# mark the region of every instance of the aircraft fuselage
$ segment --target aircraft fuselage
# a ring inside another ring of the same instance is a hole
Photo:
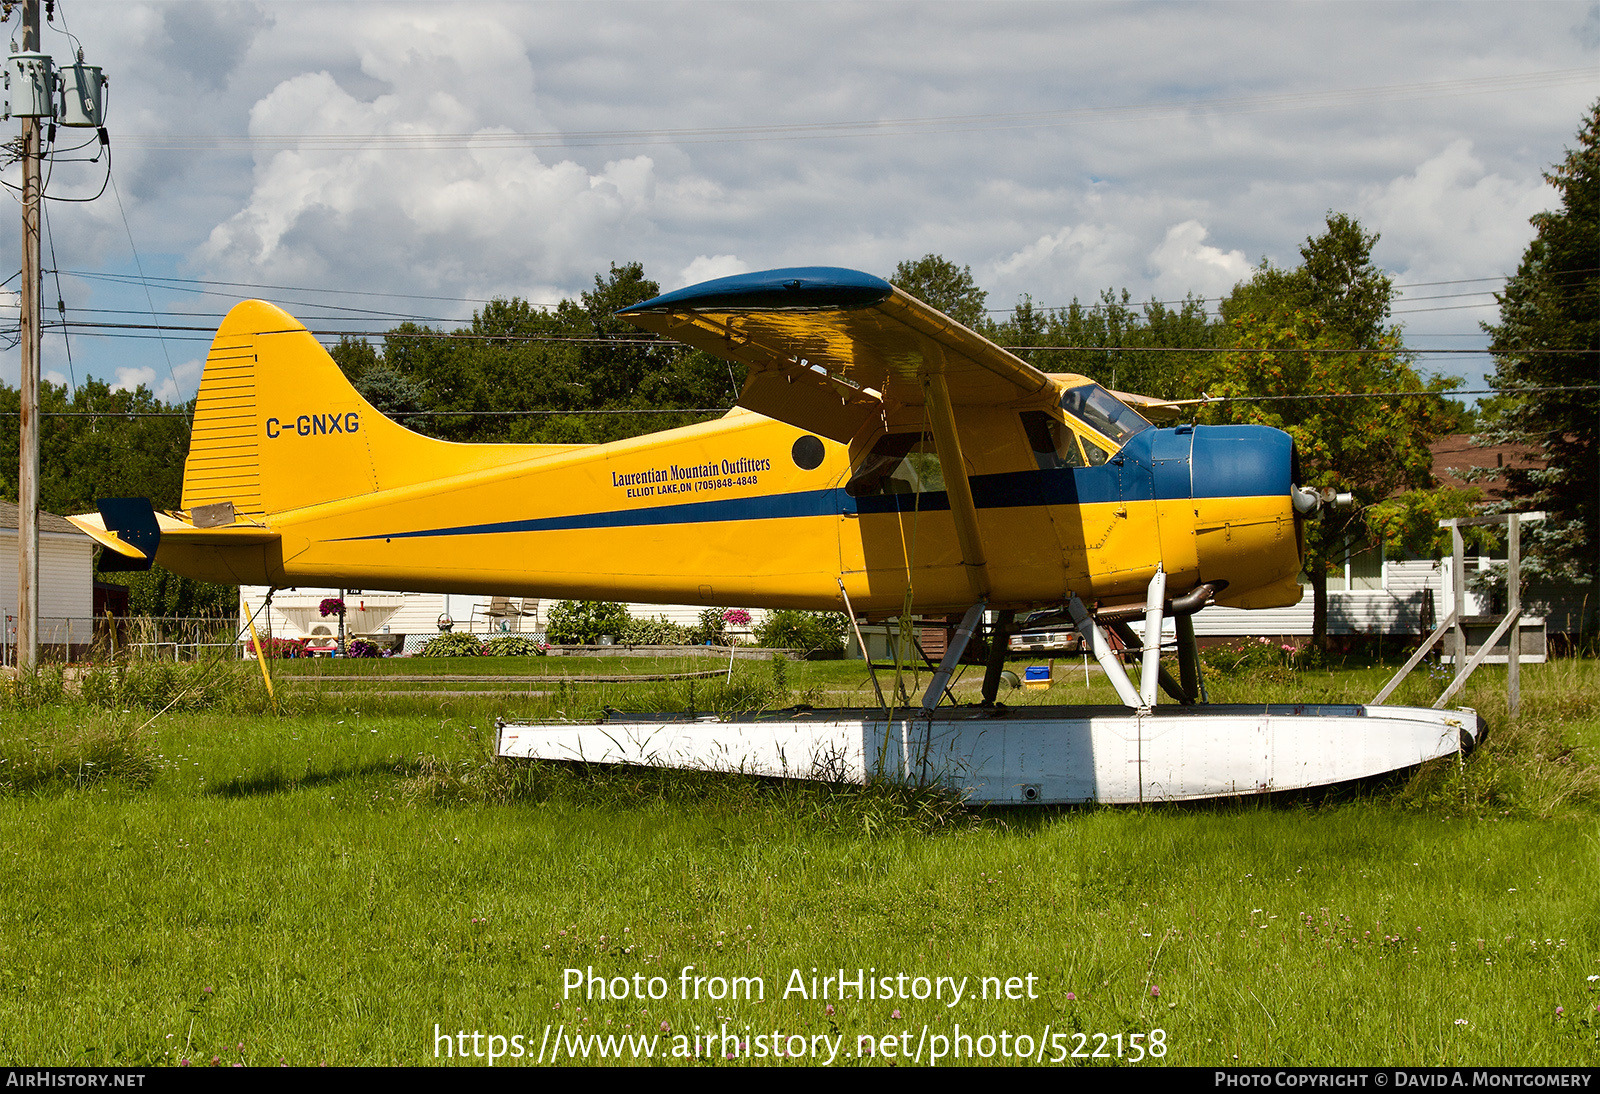
[[[857,611],[894,614],[904,603],[908,573],[920,611],[961,610],[971,599],[944,489],[864,493],[852,481],[849,448],[757,414],[737,412],[717,421],[614,443],[558,449],[502,446],[504,465],[272,513],[267,524],[280,536],[275,544],[228,546],[163,538],[156,561],[194,577],[282,587],[325,584],[580,599],[838,609],[841,578]],[[1042,469],[1030,463],[1017,413],[997,409],[963,445],[993,581],[990,606],[1019,608],[1060,603],[1071,594],[1102,602],[1138,599],[1159,564],[1175,591],[1216,582],[1224,604],[1282,597],[1299,570],[1287,434],[1260,427],[1147,428],[1101,466]],[[338,459],[350,436],[309,433],[298,440],[310,476],[321,458]]]

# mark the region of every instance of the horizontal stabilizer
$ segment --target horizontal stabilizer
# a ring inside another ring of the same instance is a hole
[[[108,549],[102,555],[99,566],[100,572],[140,572],[150,570],[162,535],[151,502],[146,498],[103,498],[96,501],[103,530],[99,535],[86,528],[80,519],[68,518]]]
[[[99,566],[100,572],[134,572],[149,570],[161,544],[192,546],[245,546],[269,543],[279,538],[279,533],[257,524],[241,523],[205,528],[163,513],[156,513],[147,498],[99,499],[100,512],[66,517],[70,522],[104,548]]]

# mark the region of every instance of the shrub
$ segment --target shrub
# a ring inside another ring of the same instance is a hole
[[[421,649],[418,655],[424,657],[443,657],[478,656],[483,653],[483,646],[477,638],[469,634],[451,632],[440,634],[429,640]]]
[[[1294,646],[1259,637],[1241,638],[1206,648],[1203,653],[1203,660],[1207,668],[1214,672],[1231,675],[1282,674],[1296,667],[1306,659]]]
[[[631,645],[681,645],[691,642],[691,629],[670,621],[663,616],[658,616],[652,619],[631,618],[620,636],[622,642]]]
[[[707,608],[700,613],[698,625],[689,632],[689,642],[698,645],[708,644],[719,645],[729,645],[724,608]]]
[[[483,644],[482,651],[483,656],[505,657],[510,656],[544,656],[548,647],[527,637],[507,634],[494,637]]]
[[[286,639],[274,637],[268,637],[261,643],[268,658],[295,658],[307,656],[305,639]],[[254,639],[246,643],[249,653],[260,656]]]
[[[778,610],[770,613],[754,630],[753,635],[758,645],[769,648],[790,648],[813,652],[838,652],[844,649],[844,635],[849,625],[848,619],[842,613],[830,612],[826,613],[791,610]]]
[[[622,636],[631,618],[624,605],[613,602],[560,601],[551,608],[548,618],[547,634],[551,642],[558,644],[595,644],[602,635]]]
[[[377,658],[382,656],[382,649],[376,644],[368,640],[356,638],[347,643],[345,655],[352,658]]]

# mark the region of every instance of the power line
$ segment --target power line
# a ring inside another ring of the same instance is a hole
[[[193,285],[262,289],[278,291],[313,292],[335,295],[427,300],[460,303],[494,303],[494,298],[473,298],[363,290],[334,289],[309,286],[298,286],[152,276],[142,280],[177,287]],[[141,280],[130,275],[99,272],[69,270],[62,273],[85,278],[139,284]],[[558,305],[529,302],[529,307],[550,308]]]
[[[997,347],[1017,354],[1063,352],[1109,354],[1118,353],[1241,354],[1285,353],[1331,356],[1372,355],[1417,356],[1492,355],[1490,348],[1350,348],[1202,346],[1071,345],[1014,345]],[[336,338],[348,336],[391,336],[397,340],[448,341],[511,344],[521,343],[578,344],[642,347],[652,346],[694,348],[688,344],[648,334],[608,336],[455,332],[424,329],[399,333],[326,329],[307,329],[316,338]],[[68,320],[44,322],[44,329],[67,329],[104,337],[137,336],[123,332],[156,332],[163,334],[215,335],[215,327],[101,322]],[[1600,354],[1598,349],[1529,349],[1516,351],[1520,354]]]
[[[710,408],[637,408],[491,411],[483,410],[397,410],[379,413],[392,420],[400,420],[419,417],[515,417],[538,416],[666,416],[682,414],[726,414],[732,407]],[[147,418],[188,418],[190,413],[183,411],[72,410],[68,411],[40,412],[40,418],[66,418],[79,417],[140,419]],[[17,418],[20,411],[0,411],[0,417]]]
[[[1066,127],[1083,124],[1275,111],[1489,93],[1596,80],[1600,69],[1587,67],[1497,76],[1325,90],[1312,92],[1044,111],[990,113],[850,121],[786,123],[761,125],[572,131],[437,133],[254,134],[239,135],[149,134],[123,137],[125,143],[153,148],[184,149],[211,147],[230,149],[286,148],[339,151],[378,148],[411,151],[473,149],[766,142]]]
[[[1600,391],[1600,384],[1540,386],[1492,389],[1326,393],[1302,393],[1279,395],[1223,396],[1203,396],[1192,399],[1172,400],[1173,405],[1192,406],[1196,408],[1231,403],[1386,398],[1450,398],[1467,395],[1504,395]],[[696,408],[642,408],[490,411],[478,410],[434,410],[379,412],[394,420],[422,417],[510,417],[602,415],[623,416],[667,416],[681,414],[725,414],[735,407]],[[42,412],[41,417],[150,418],[188,418],[188,413],[177,411],[82,411]],[[15,418],[18,411],[0,411],[0,417]]]

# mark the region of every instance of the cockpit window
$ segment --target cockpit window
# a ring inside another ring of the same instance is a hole
[[[1070,427],[1041,411],[1022,411],[1020,417],[1038,466],[1042,471],[1087,466],[1077,435]]]
[[[937,492],[945,489],[941,465],[931,436],[920,433],[893,433],[880,438],[869,453],[854,470],[845,492],[853,498],[887,494]]]
[[[1068,389],[1063,393],[1061,404],[1063,411],[1079,419],[1114,442],[1120,448],[1130,437],[1154,426],[1100,385],[1092,383]]]

